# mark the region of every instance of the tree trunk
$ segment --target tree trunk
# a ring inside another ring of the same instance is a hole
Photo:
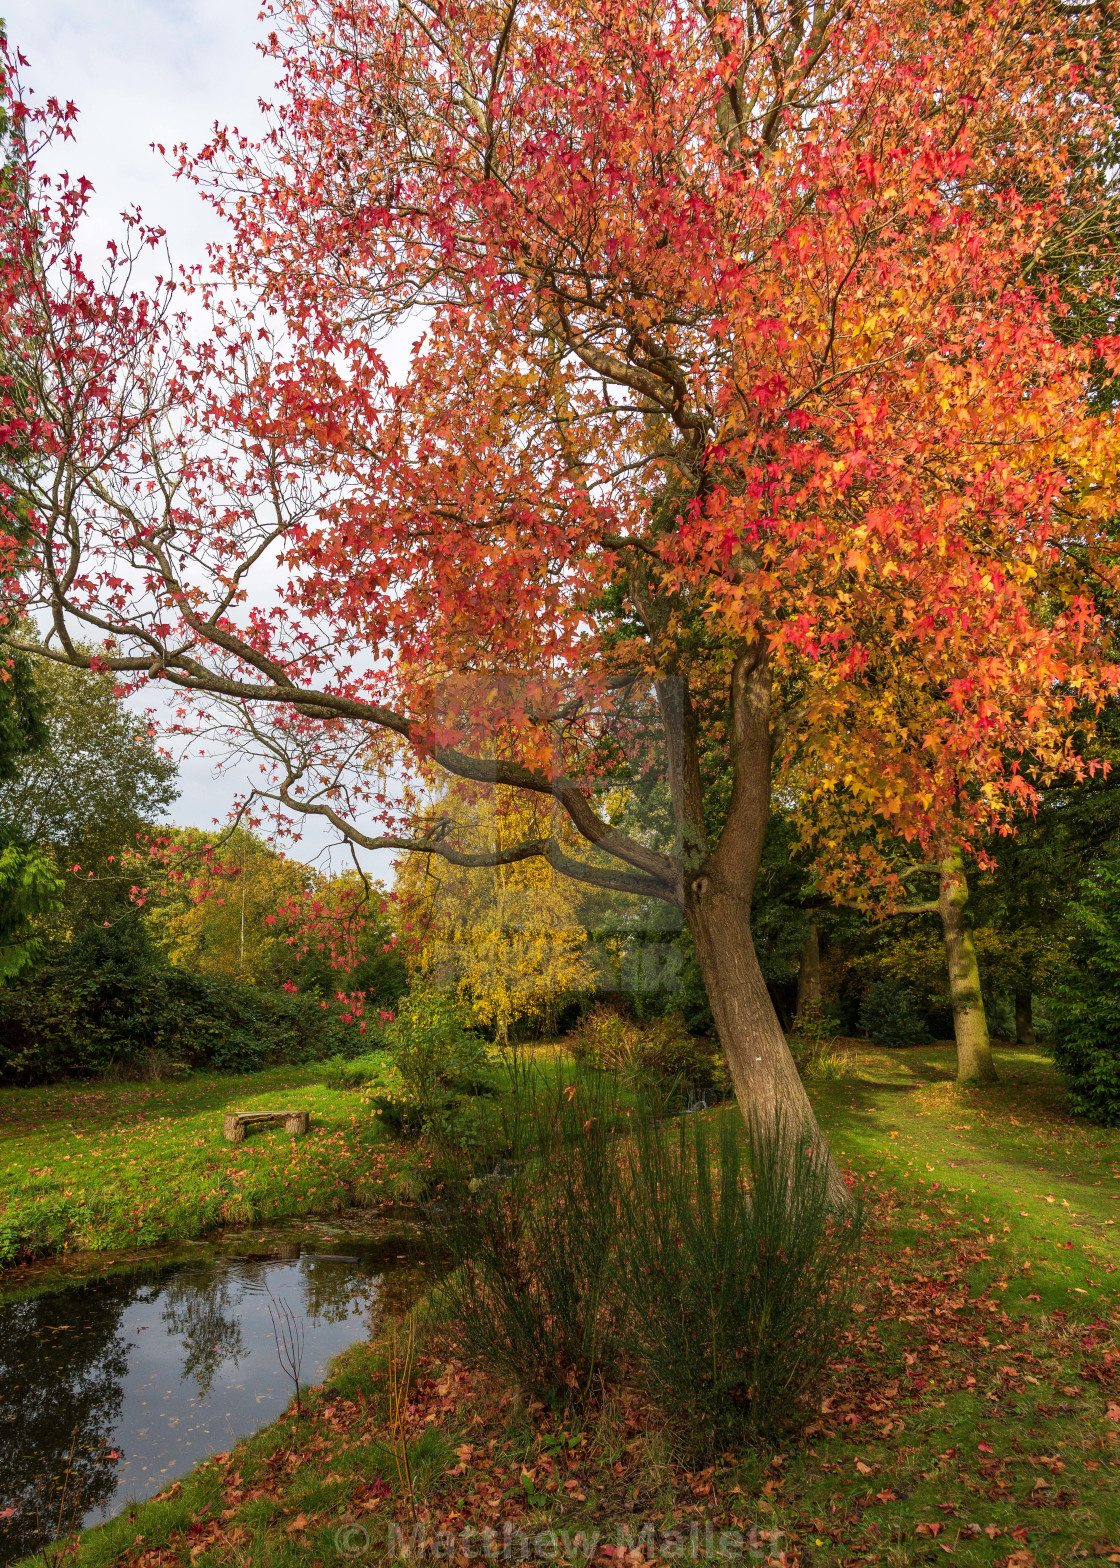
[[[830,1166],[830,1195],[839,1208],[849,1205],[850,1194],[818,1125],[777,1016],[758,962],[750,927],[750,901],[739,890],[702,878],[708,884],[690,898],[688,916],[697,958],[736,1098],[744,1120],[770,1130],[779,1127],[796,1135],[808,1133]]]
[[[848,1207],[851,1196],[817,1123],[758,964],[751,928],[751,903],[769,819],[771,777],[770,672],[764,648],[755,647],[738,659],[732,678],[731,703],[734,779],[725,827],[718,846],[684,881],[685,914],[738,1104],[746,1122],[799,1137],[807,1133],[829,1167],[831,1200],[839,1207]]]
[[[1015,1001],[1016,1044],[1031,1047],[1037,1045],[1033,1019],[1032,993],[1028,990],[1015,990]]]
[[[958,1081],[995,1082],[997,1075],[992,1055],[981,989],[978,960],[971,932],[964,920],[964,909],[969,894],[961,853],[954,851],[942,861],[938,905],[941,917],[948,967],[958,1061]]]
[[[810,1016],[819,1010],[822,998],[821,984],[819,937],[817,927],[813,924],[809,926],[802,949],[798,973],[796,1019],[801,1024]]]

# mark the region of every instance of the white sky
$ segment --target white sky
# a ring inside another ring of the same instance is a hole
[[[73,100],[80,112],[74,141],[63,146],[57,166],[91,179],[94,187],[86,236],[88,266],[117,229],[117,214],[139,203],[147,220],[166,228],[173,262],[186,265],[204,259],[207,241],[219,237],[220,225],[190,186],[176,182],[152,143],[201,145],[216,121],[253,133],[261,124],[257,103],[272,92],[272,68],[253,46],[262,33],[257,0],[0,0],[10,42],[30,61],[23,75],[39,99]],[[188,758],[180,769],[182,795],[171,813],[177,822],[205,827],[224,819],[245,777],[232,772],[215,780],[208,761]],[[298,853],[312,860],[324,841],[312,821]],[[390,878],[388,855],[363,856],[376,875]],[[335,855],[340,869],[349,856]]]

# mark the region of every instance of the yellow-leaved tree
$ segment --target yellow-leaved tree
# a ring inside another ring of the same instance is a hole
[[[479,868],[454,864],[438,857],[407,856],[396,865],[396,885],[410,937],[412,972],[438,985],[452,986],[471,1007],[476,1022],[492,1028],[500,1044],[508,1043],[512,1024],[533,1020],[550,1033],[555,1029],[558,1001],[564,994],[596,985],[596,969],[586,956],[587,934],[579,918],[584,895],[578,884],[558,874],[539,856]],[[548,833],[547,808],[504,788],[478,792],[454,786],[432,800],[430,815],[435,832],[456,828],[456,841],[469,853],[492,854]]]
[[[310,866],[285,858],[251,832],[238,828],[222,836],[217,844],[195,829],[172,829],[162,840],[160,888],[146,899],[146,921],[151,937],[170,962],[194,971],[267,984],[286,979],[292,966],[292,931],[282,912],[301,905],[313,891],[317,876]]]

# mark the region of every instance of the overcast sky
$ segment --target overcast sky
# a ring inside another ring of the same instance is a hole
[[[10,40],[30,61],[26,77],[39,96],[73,100],[80,112],[76,143],[67,143],[63,156],[72,173],[83,173],[94,182],[91,235],[101,242],[115,229],[117,213],[138,201],[148,217],[167,228],[176,261],[201,260],[206,240],[215,234],[214,222],[190,187],[177,185],[151,143],[200,145],[216,120],[252,130],[260,124],[256,101],[271,90],[271,69],[253,46],[262,32],[256,0],[0,0]]]
[[[80,112],[75,141],[63,145],[57,165],[93,181],[94,189],[85,244],[88,266],[117,228],[119,212],[139,203],[146,218],[166,228],[173,261],[185,264],[203,260],[207,241],[216,237],[220,226],[189,185],[177,183],[151,143],[201,145],[217,120],[252,133],[261,123],[257,100],[270,95],[273,71],[254,46],[263,32],[257,0],[0,0],[10,42],[30,61],[24,77],[40,99],[51,96],[75,102]],[[181,767],[182,796],[172,813],[176,821],[205,827],[224,819],[244,777],[213,778],[209,761],[188,758]],[[297,853],[312,859],[324,841],[312,830]],[[377,875],[389,877],[389,857],[365,857]]]

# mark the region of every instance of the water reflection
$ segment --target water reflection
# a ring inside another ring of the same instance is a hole
[[[57,1533],[110,1516],[127,1500],[148,1497],[210,1452],[223,1449],[279,1414],[291,1398],[291,1381],[279,1363],[268,1308],[270,1294],[299,1313],[306,1334],[301,1382],[318,1382],[334,1354],[371,1331],[385,1273],[404,1267],[412,1250],[397,1237],[361,1243],[349,1234],[345,1240],[354,1260],[316,1256],[219,1256],[91,1282],[0,1308],[0,1564],[37,1550]]]
[[[197,1280],[187,1275],[178,1275],[165,1288],[161,1318],[169,1334],[178,1337],[184,1347],[182,1381],[194,1380],[199,1397],[209,1394],[217,1370],[225,1363],[236,1364],[244,1358],[245,1345],[232,1284],[228,1274],[222,1273],[208,1290],[199,1290]]]

